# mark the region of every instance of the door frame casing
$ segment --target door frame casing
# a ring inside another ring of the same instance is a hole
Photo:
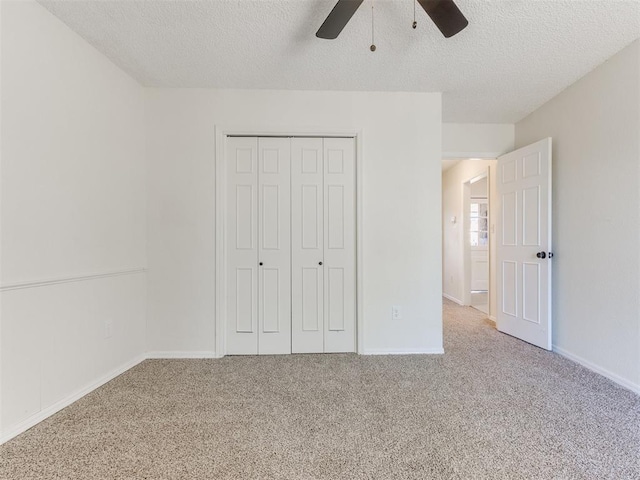
[[[226,321],[224,321],[227,306],[226,275],[227,270],[225,237],[226,229],[226,195],[227,191],[226,168],[227,136],[275,137],[353,138],[355,142],[355,159],[356,229],[356,319],[355,350],[359,355],[364,351],[363,282],[363,216],[362,212],[363,200],[363,128],[323,129],[312,129],[296,127],[286,128],[275,128],[263,127],[253,128],[216,125],[215,130],[215,232],[215,320],[215,358],[223,358],[226,354]]]

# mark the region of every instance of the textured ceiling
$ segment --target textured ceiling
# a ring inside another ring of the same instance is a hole
[[[182,87],[443,92],[443,117],[446,122],[512,123],[520,119],[640,36],[640,0],[456,0],[471,26],[452,39],[444,39],[423,11],[418,9],[418,29],[412,30],[413,6],[412,0],[375,0],[375,53],[368,51],[371,40],[371,0],[366,0],[337,40],[319,40],[314,35],[336,0],[155,0],[85,1],[43,0],[39,2],[145,86]]]

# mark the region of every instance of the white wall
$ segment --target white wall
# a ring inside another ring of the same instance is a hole
[[[471,198],[488,198],[488,177],[483,177],[483,178],[471,184],[470,193]]]
[[[489,170],[490,231],[490,264],[493,265],[495,257],[495,244],[492,231],[496,222],[498,207],[496,188],[496,160],[475,160],[463,160],[442,174],[442,217],[443,233],[442,238],[443,260],[442,270],[443,282],[443,293],[446,297],[463,305],[465,297],[465,266],[464,261],[466,236],[464,231],[465,221],[463,184]],[[489,287],[490,291],[489,304],[489,314],[493,317],[496,310],[496,286],[495,267],[490,270]],[[457,219],[456,224],[450,221],[454,215]]]
[[[0,281],[1,283],[2,261],[2,221],[1,217],[2,205],[2,138],[2,121],[3,113],[2,92],[3,64],[2,60],[3,42],[2,28],[3,22],[3,2],[0,2]],[[0,442],[2,441],[3,429],[2,415],[3,407],[3,390],[2,386],[3,382],[2,367],[2,354],[0,349]],[[0,348],[1,350],[3,340],[2,329],[2,311],[3,307],[2,296],[0,292]]]
[[[2,400],[0,437],[7,436],[34,421],[119,368],[132,364],[144,353],[146,279],[143,273],[105,277],[101,274],[141,269],[145,266],[146,230],[145,226],[144,101],[142,88],[37,3],[29,1],[2,1],[2,38],[1,253],[1,384]],[[105,321],[113,322],[113,336],[105,339]],[[70,283],[49,284],[49,280],[73,279]],[[99,275],[94,279],[83,278],[89,275]]]
[[[553,248],[555,255],[553,262],[553,312],[554,318],[553,343],[558,351],[595,369],[640,392],[640,65],[640,41],[636,41],[516,125],[516,145],[522,146],[546,137],[553,137]]]
[[[149,347],[151,351],[212,353],[215,347],[214,299],[215,275],[215,206],[214,197],[215,125],[255,131],[281,129],[284,133],[291,129],[324,132],[342,128],[363,129],[364,251],[364,344],[366,352],[415,351],[436,351],[442,348],[440,222],[441,94],[202,90],[147,90],[147,124],[149,233]],[[403,320],[391,322],[391,305],[403,305]]]
[[[443,158],[448,159],[469,158],[473,157],[487,159],[493,159],[514,149],[514,124],[476,124],[454,123],[444,123],[442,127],[442,142]]]

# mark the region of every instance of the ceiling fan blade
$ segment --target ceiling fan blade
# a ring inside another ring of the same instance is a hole
[[[315,35],[319,38],[328,39],[335,39],[344,28],[364,0],[339,0]]]
[[[419,3],[445,37],[449,38],[455,35],[461,31],[468,25],[468,21],[454,2],[453,0],[418,0]]]

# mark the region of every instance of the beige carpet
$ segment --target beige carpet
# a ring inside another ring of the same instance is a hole
[[[278,357],[240,357],[217,360],[149,360],[0,448],[0,479],[514,479],[640,479],[640,397],[560,357],[498,333],[478,311],[445,302],[445,356],[416,356],[297,355]]]

